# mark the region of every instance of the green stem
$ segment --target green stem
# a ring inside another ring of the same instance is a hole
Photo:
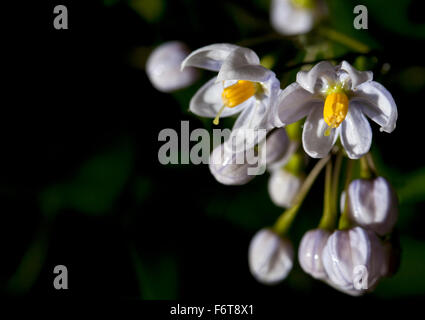
[[[345,200],[344,209],[341,215],[338,226],[338,229],[343,230],[349,229],[351,226],[351,222],[348,216],[348,196],[349,198],[348,189],[349,185],[351,181],[351,179],[353,168],[353,160],[349,159],[347,165],[347,169],[346,180],[344,188],[345,192]]]
[[[277,233],[283,236],[287,233],[296,215],[311,187],[319,174],[330,158],[330,155],[317,162],[317,163],[305,180],[298,193],[294,201],[294,205],[290,208],[284,212],[280,215],[272,229]]]
[[[372,155],[369,151],[365,156],[370,170],[375,177],[379,175],[378,174],[375,163],[374,162]]]
[[[366,53],[370,51],[370,48],[366,45],[361,42],[350,37],[333,29],[331,29],[326,27],[322,27],[319,29],[319,33],[327,38],[332,41],[337,42],[360,53]]]
[[[342,163],[343,156],[342,151],[339,151],[336,158],[334,171],[332,179],[332,207],[335,214],[335,216],[338,211],[338,194],[339,182],[340,174]]]
[[[363,179],[369,179],[372,177],[372,173],[367,159],[366,156],[364,156],[360,158],[360,177]]]
[[[323,229],[332,230],[334,226],[335,222],[335,211],[333,210],[332,201],[332,163],[328,162],[326,166],[325,180],[324,203],[323,215],[319,224],[319,228]]]

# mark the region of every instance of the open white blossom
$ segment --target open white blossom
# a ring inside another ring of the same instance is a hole
[[[396,194],[388,181],[382,177],[378,177],[371,180],[365,179],[358,179],[351,182],[348,189],[348,214],[350,218],[355,224],[374,231],[380,235],[384,235],[392,231],[397,219],[398,213],[398,202]]]
[[[192,52],[183,62],[181,66],[183,69],[189,66],[201,68],[218,72],[218,75],[201,87],[191,100],[190,105],[190,111],[199,116],[214,118],[214,124],[218,124],[220,117],[227,117],[240,113],[234,125],[230,139],[233,143],[232,148],[237,148],[238,152],[243,151],[247,148],[251,148],[265,138],[264,130],[266,132],[272,128],[269,116],[269,112],[280,91],[280,84],[273,72],[260,65],[259,57],[250,49],[230,44],[212,44]],[[261,137],[259,131],[263,131]]]
[[[248,260],[251,273],[256,279],[258,281],[264,284],[275,284],[285,279],[292,268],[293,264],[293,248],[291,242],[287,239],[282,238],[272,230],[264,228],[257,232],[251,241],[248,254]]]
[[[146,63],[146,73],[153,86],[158,90],[164,92],[170,92],[187,87],[197,80],[198,76],[197,70],[193,68],[188,68],[184,70],[180,70],[180,66],[185,57],[190,53],[189,49],[185,44],[179,41],[170,41],[162,44],[153,50]]]
[[[284,35],[294,35],[307,33],[312,29],[315,23],[327,13],[327,9],[325,3],[320,0],[271,0],[270,17],[272,25],[275,29],[275,30]]]
[[[302,141],[305,152],[313,158],[321,158],[327,155],[339,137],[344,148],[350,158],[355,159],[362,157],[369,151],[372,140],[372,131],[366,116],[381,126],[381,130],[390,133],[395,129],[398,115],[397,108],[392,96],[382,85],[372,80],[373,75],[370,71],[365,72],[359,71],[354,68],[346,61],[335,67],[330,62],[324,61],[314,66],[309,72],[303,71],[298,72],[296,82],[290,85],[279,94],[278,102],[273,106],[272,117],[275,125],[279,127],[299,120],[307,116],[302,133]]]

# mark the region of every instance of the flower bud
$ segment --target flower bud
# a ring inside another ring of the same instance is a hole
[[[252,274],[256,279],[258,281],[264,284],[275,284],[285,279],[292,268],[293,264],[293,248],[290,241],[282,238],[272,230],[268,229],[262,229],[257,232],[250,243],[248,255],[249,267]]]
[[[269,194],[272,200],[275,205],[283,208],[287,208],[292,207],[293,201],[299,190],[302,184],[302,179],[295,175],[282,168],[283,169],[274,170],[271,174],[268,184],[268,188]]]
[[[374,231],[380,235],[383,235],[391,232],[396,222],[398,214],[398,203],[396,194],[388,181],[382,177],[378,177],[372,180],[362,179],[358,179],[351,182],[348,189],[348,213],[349,217],[355,224]]]
[[[360,227],[356,227],[348,230],[337,230],[329,237],[322,253],[322,262],[325,270],[328,277],[327,282],[337,289],[346,293],[353,295],[358,295],[374,288],[377,284],[380,278],[387,273],[388,263],[383,247],[379,239],[373,231],[367,230]]]
[[[146,65],[146,72],[153,86],[158,90],[164,92],[171,92],[191,85],[198,78],[198,73],[196,69],[188,67],[181,71],[180,68],[182,62],[190,52],[186,45],[184,43],[177,41],[172,41],[161,44],[160,46],[153,50],[148,59]]]
[[[303,34],[309,32],[317,21],[327,14],[327,8],[322,0],[272,0],[270,8],[270,16],[272,25],[276,31],[284,35],[292,35]]]
[[[266,149],[265,156],[267,166],[270,166],[287,156],[290,149],[290,142],[287,134],[285,128],[278,128],[269,135],[266,140],[265,151]],[[262,148],[264,151],[264,146]]]
[[[228,150],[225,146],[225,144],[221,144],[212,151],[209,162],[209,167],[210,171],[217,181],[223,184],[228,185],[242,185],[247,183],[253,179],[256,175],[250,175],[248,170],[251,166],[245,157],[242,155],[240,160],[238,154],[227,151]]]
[[[299,263],[304,271],[312,276],[317,279],[325,279],[327,276],[322,263],[322,253],[323,249],[326,244],[329,237],[331,233],[329,231],[322,229],[315,229],[307,232],[303,237],[300,244],[298,254]]]

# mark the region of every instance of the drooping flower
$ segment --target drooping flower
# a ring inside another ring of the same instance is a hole
[[[249,267],[252,274],[256,279],[258,281],[265,284],[275,284],[285,279],[292,268],[293,264],[293,248],[291,242],[287,239],[282,238],[272,230],[264,228],[257,232],[251,241],[249,248],[248,257]]]
[[[381,277],[386,275],[388,271],[388,258],[380,241],[373,231],[367,230],[360,227],[356,227],[348,230],[336,230],[328,239],[322,253],[322,261],[327,277],[326,282],[337,289],[352,295],[359,295],[371,290],[376,286]]]
[[[196,81],[198,77],[198,73],[196,69],[192,68],[188,68],[184,70],[180,70],[180,65],[184,59],[190,52],[187,46],[183,43],[179,41],[170,41],[162,44],[153,50],[146,63],[146,73],[153,86],[158,90],[164,92],[172,92],[187,87]]]
[[[302,141],[305,152],[313,158],[321,158],[327,155],[339,137],[344,148],[350,158],[355,159],[362,157],[369,151],[372,139],[372,131],[366,116],[381,126],[380,130],[390,133],[395,129],[398,114],[396,105],[390,93],[380,84],[372,80],[373,73],[358,71],[345,61],[335,67],[330,62],[324,61],[317,64],[309,72],[301,71],[297,73],[297,81],[289,86],[279,94],[278,102],[273,106],[272,117],[275,125],[279,127],[299,120],[307,116],[302,133]]]
[[[372,180],[364,179],[358,179],[351,182],[348,189],[348,216],[355,224],[374,231],[381,236],[391,232],[396,222],[398,214],[398,203],[396,194],[388,181],[382,177],[378,177]]]
[[[214,118],[214,123],[218,124],[220,117],[227,117],[240,113],[234,125],[230,139],[233,143],[226,146],[231,146],[239,152],[252,147],[265,138],[265,134],[258,131],[273,129],[270,123],[269,114],[271,106],[275,101],[280,90],[280,84],[273,72],[260,65],[260,61],[255,52],[249,49],[230,44],[213,44],[199,49],[191,53],[182,63],[182,69],[191,66],[219,72],[218,75],[210,80],[198,90],[191,100],[189,109],[198,116]],[[246,132],[255,133],[247,136]]]
[[[325,3],[320,0],[272,0],[270,11],[270,17],[272,25],[275,29],[275,30],[284,35],[294,35],[307,33],[311,30],[316,22],[326,14],[327,10]]]
[[[312,276],[317,279],[321,279],[323,280],[327,279],[327,275],[323,266],[322,259],[322,253],[323,249],[326,244],[329,237],[331,233],[329,231],[322,229],[314,229],[307,232],[303,237],[300,244],[298,254],[298,259],[301,266],[304,271]]]

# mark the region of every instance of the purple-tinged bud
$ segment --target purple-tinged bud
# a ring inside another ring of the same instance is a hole
[[[266,162],[267,166],[270,166],[277,162],[281,160],[287,156],[290,150],[290,141],[286,132],[285,128],[279,128],[270,133],[266,140]],[[264,148],[263,146],[259,148]]]
[[[250,175],[248,170],[251,166],[247,160],[243,155],[239,157],[242,153],[238,154],[227,151],[228,150],[223,143],[213,150],[210,156],[209,163],[209,167],[210,171],[217,181],[223,184],[228,185],[242,185],[247,183],[253,179],[256,175]]]
[[[303,237],[300,244],[298,254],[299,263],[304,271],[312,276],[317,279],[326,279],[327,276],[324,268],[322,262],[322,253],[323,249],[326,244],[328,239],[331,234],[329,231],[322,229],[315,229],[307,232]]]
[[[153,50],[146,63],[146,72],[153,86],[158,90],[164,92],[172,92],[186,87],[195,82],[198,77],[198,72],[196,69],[188,67],[181,71],[180,68],[182,61],[186,58],[190,51],[184,43],[177,41],[173,41],[169,42],[165,42]]]
[[[249,267],[252,274],[256,280],[264,284],[275,284],[285,279],[291,270],[293,265],[293,247],[290,241],[281,237],[270,229],[265,228],[257,232],[251,241],[249,248],[248,257]]]
[[[396,194],[388,181],[381,176],[371,180],[363,179],[358,179],[351,182],[348,189],[348,215],[351,221],[360,226],[375,231],[378,235],[383,235],[391,232],[396,222],[398,214],[398,203]]]
[[[269,194],[272,200],[275,205],[284,208],[288,208],[293,205],[293,201],[295,197],[298,193],[302,185],[303,179],[293,174],[283,168],[272,171],[268,184],[268,188]]]
[[[328,277],[327,282],[337,289],[346,293],[353,295],[358,295],[373,289],[377,284],[380,278],[386,274],[388,269],[388,260],[386,256],[382,245],[379,239],[373,231],[367,230],[360,227],[356,227],[348,230],[337,230],[329,237],[322,253],[322,262],[325,270]]]

